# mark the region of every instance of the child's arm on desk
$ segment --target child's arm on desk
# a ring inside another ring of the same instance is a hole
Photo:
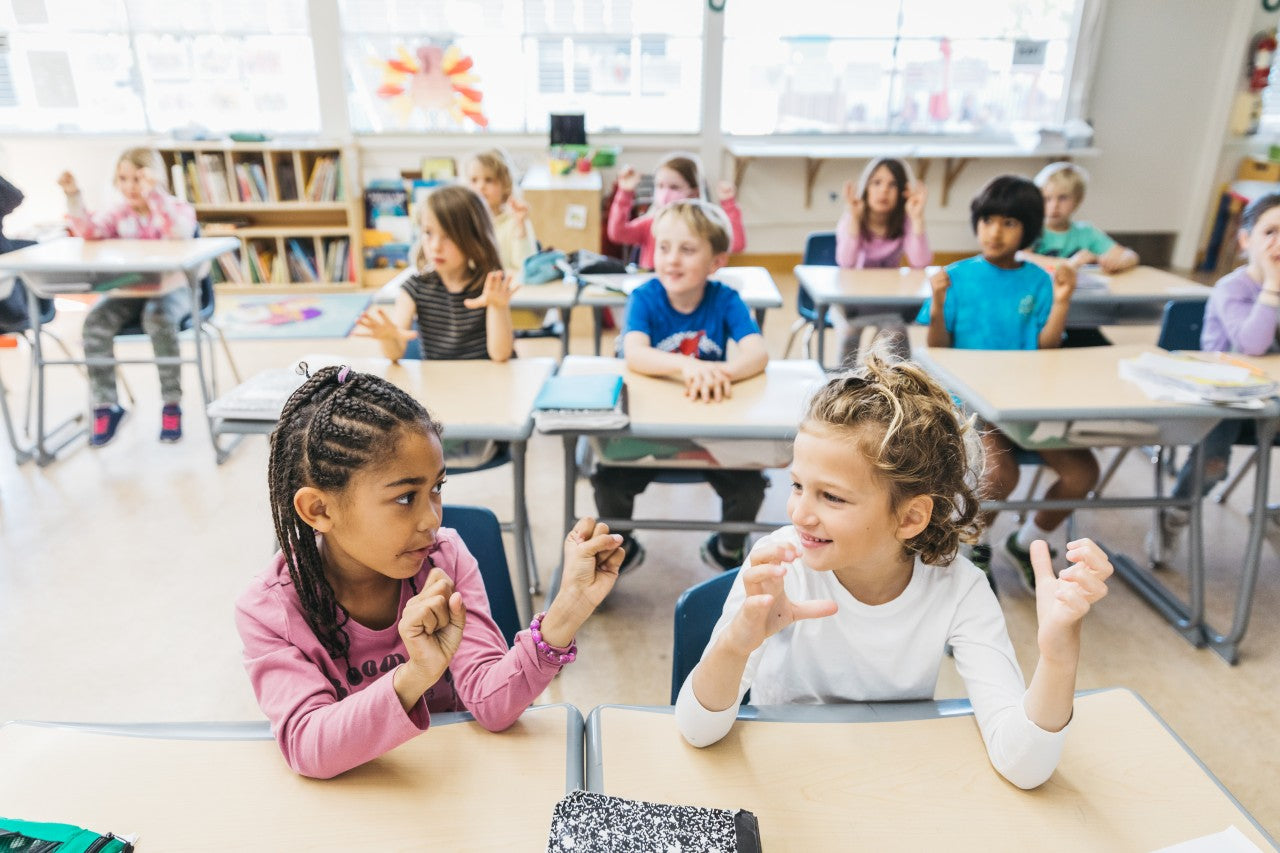
[[[1052,305],[1047,321],[1038,334],[1038,345],[1040,349],[1059,348],[1064,332],[1072,294],[1076,283],[1076,270],[1071,264],[1059,264],[1052,273]]]
[[[686,396],[709,401],[718,401],[730,395],[732,381],[726,369],[726,363],[700,360],[695,356],[663,351],[653,347],[648,333],[637,331],[629,331],[624,338],[623,353],[628,369],[649,376],[680,378],[686,386]]]

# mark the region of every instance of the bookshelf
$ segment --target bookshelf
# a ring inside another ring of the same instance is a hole
[[[214,279],[220,292],[247,293],[346,291],[360,289],[363,214],[355,151],[349,146],[316,144],[290,145],[272,143],[189,142],[158,145],[175,194],[193,203],[203,236],[227,235],[239,238],[241,245],[234,262],[224,256],[214,267]]]

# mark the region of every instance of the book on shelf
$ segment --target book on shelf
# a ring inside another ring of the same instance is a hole
[[[286,157],[277,161],[275,165],[276,181],[278,193],[277,201],[299,201],[296,176],[292,159]]]
[[[576,789],[563,797],[554,808],[546,851],[550,853],[628,853],[644,851],[698,851],[702,853],[758,853],[762,848],[757,817],[750,811],[663,804],[629,799]]]
[[[1279,384],[1262,370],[1238,358],[1222,353],[1186,351],[1177,351],[1167,354],[1143,353],[1135,358],[1120,360],[1119,371],[1122,378],[1136,382],[1150,392],[1217,403],[1248,403],[1275,395]]]
[[[379,216],[408,216],[408,194],[402,181],[398,179],[377,179],[369,182],[364,191],[365,228],[376,228]]]
[[[567,429],[610,430],[622,429],[630,422],[626,404],[625,383],[620,375],[606,373],[600,374],[558,375],[550,377],[544,384],[534,403],[534,417],[538,429],[545,432]]]
[[[289,254],[289,263],[295,281],[310,281],[314,282],[319,280],[319,275],[312,258],[297,239],[289,239],[287,243]]]
[[[223,278],[225,282],[240,284],[244,283],[244,276],[239,263],[236,257],[229,253],[225,253],[217,257],[218,268],[222,271]]]

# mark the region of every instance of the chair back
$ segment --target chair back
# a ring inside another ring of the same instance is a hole
[[[835,231],[830,231],[809,232],[806,239],[802,261],[804,265],[836,266],[835,254],[836,250]],[[811,323],[816,321],[815,305],[804,288],[798,288],[798,298],[797,309],[799,314]]]
[[[1157,346],[1167,350],[1184,350],[1195,351],[1199,350],[1206,303],[1202,300],[1170,300],[1164,307]]]
[[[443,507],[442,526],[455,530],[477,561],[484,584],[492,616],[509,647],[514,643],[515,636],[523,627],[519,616],[504,548],[500,523],[492,511],[486,508],[474,506],[452,505]]]
[[[722,612],[724,603],[739,571],[734,569],[689,588],[681,594],[675,606],[671,696],[671,703],[675,704],[683,683],[699,661],[710,639],[712,631]]]

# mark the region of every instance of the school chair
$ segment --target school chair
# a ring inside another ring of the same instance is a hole
[[[701,658],[716,623],[721,615],[724,603],[740,569],[733,569],[687,589],[680,596],[675,606],[672,664],[671,704],[675,704],[683,684]]]
[[[30,335],[33,326],[29,310],[27,286],[21,279],[16,277],[0,283],[0,293],[9,287],[9,295],[0,302],[0,335],[12,335],[31,348],[32,342]],[[74,358],[66,343],[48,327],[56,315],[55,301],[51,298],[37,298],[41,328],[41,334],[55,342],[69,361]],[[30,361],[25,394],[25,410],[24,431],[29,435],[31,431],[32,403],[36,365],[33,357]],[[10,414],[5,401],[0,397],[0,405],[4,405],[4,414],[10,437],[16,452],[18,448],[10,421]],[[26,245],[34,245],[34,241],[6,241],[16,249]],[[81,366],[81,373],[87,375],[87,371]],[[19,453],[19,461],[25,461]]]
[[[818,321],[815,304],[803,287],[799,287],[797,293],[797,310],[799,317],[791,326],[787,343],[783,352],[783,357],[787,358],[798,334],[805,330],[802,346],[806,354],[810,353],[811,343]],[[803,265],[835,266],[835,231],[823,231],[808,233],[802,258]],[[829,319],[825,316],[822,321],[827,329],[833,327]]]
[[[492,511],[484,507],[460,505],[448,505],[443,508],[442,526],[455,530],[476,559],[483,579],[492,617],[506,640],[509,647],[514,643],[515,636],[524,626],[518,612],[502,539],[501,525]]]

